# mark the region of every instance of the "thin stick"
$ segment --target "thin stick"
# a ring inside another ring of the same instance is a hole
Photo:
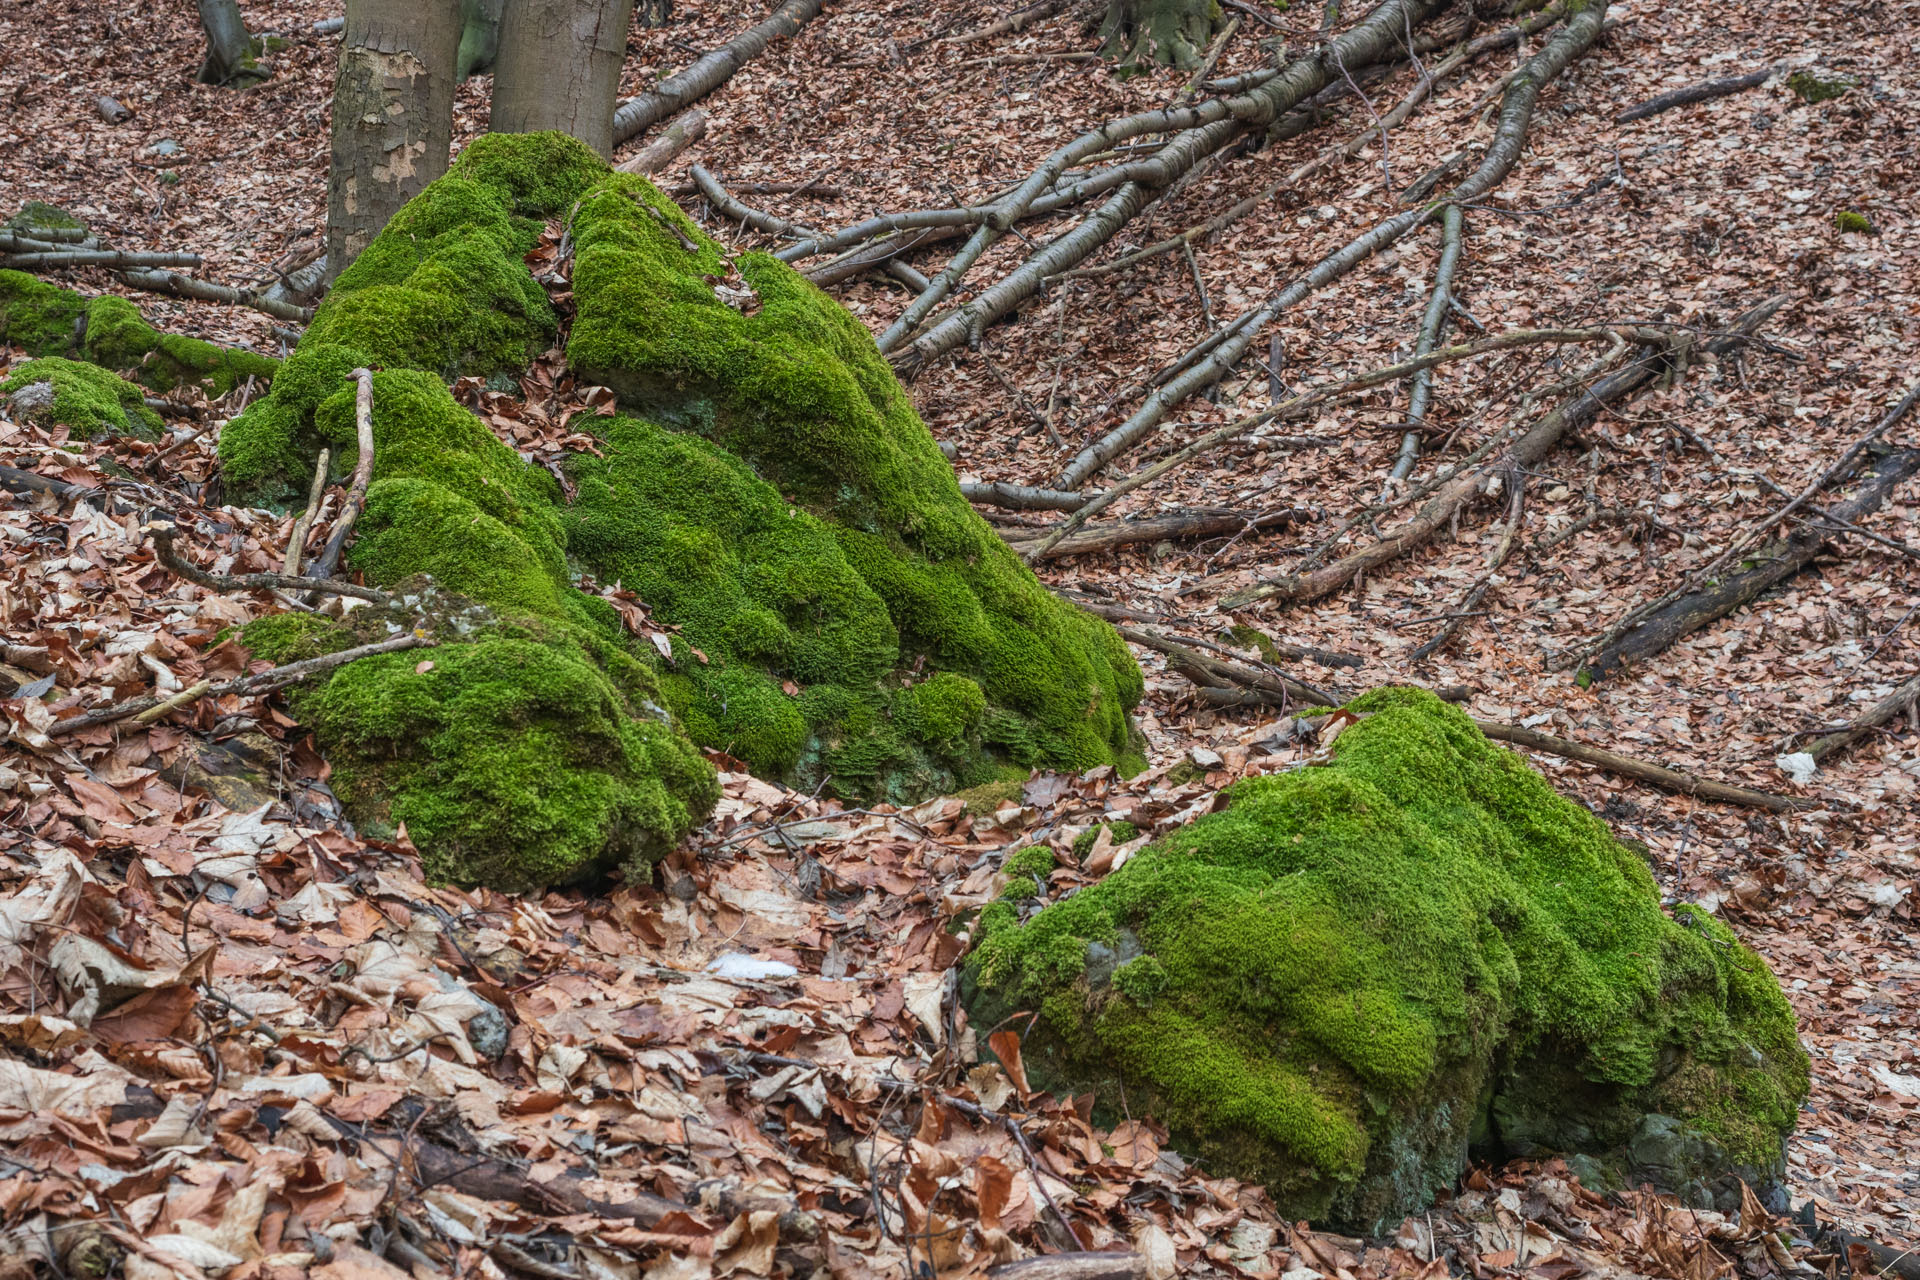
[[[1462,249],[1464,213],[1458,205],[1449,205],[1443,215],[1443,248],[1435,274],[1429,303],[1421,324],[1415,350],[1416,355],[1427,354],[1437,343],[1448,315],[1453,281]],[[1432,400],[1432,370],[1424,370],[1413,376],[1408,409],[1408,426],[1391,472],[1387,494],[1391,493],[1392,484],[1407,479],[1419,455],[1422,431]]]
[[[358,380],[355,408],[358,455],[347,498],[333,532],[314,566],[314,577],[331,578],[338,566],[347,540],[364,507],[374,462],[374,440],[371,417],[373,376],[371,370],[364,367],[354,370],[350,376]]]
[[[1663,789],[1712,801],[1783,812],[1820,807],[1823,802],[1804,798],[1788,797],[1704,779],[1688,773],[1659,766],[1613,751],[1545,734],[1527,728],[1477,720],[1476,724],[1488,738],[1594,765],[1623,776],[1650,783]]]
[[[178,709],[196,701],[211,689],[211,680],[203,679],[175,693],[156,705],[133,716],[133,722],[138,725],[149,725]]]
[[[299,575],[307,535],[318,510],[325,489],[331,455],[330,448],[322,448],[318,457],[307,504],[294,526],[283,561],[283,572],[291,577]]]
[[[382,641],[311,658],[213,686],[207,693],[217,697],[233,694],[250,695],[271,692],[365,657],[431,645],[431,638],[416,631]],[[48,736],[56,737],[135,716],[162,704],[167,699],[149,696],[129,700],[92,712],[55,722],[46,729]]]
[[[352,597],[383,605],[390,605],[393,597],[376,589],[331,579],[271,573],[255,573],[239,575],[215,575],[182,558],[174,545],[177,532],[170,524],[153,524],[150,529],[159,563],[175,575],[206,589],[223,593],[259,590],[287,590]]]

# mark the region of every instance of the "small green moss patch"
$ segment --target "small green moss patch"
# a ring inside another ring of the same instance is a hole
[[[158,414],[145,404],[141,389],[100,366],[50,356],[18,365],[0,385],[0,398],[7,398],[33,387],[46,387],[44,396],[30,392],[15,404],[26,404],[25,415],[39,422],[62,425],[81,437],[98,438],[126,435],[152,440],[164,435],[164,424]]]

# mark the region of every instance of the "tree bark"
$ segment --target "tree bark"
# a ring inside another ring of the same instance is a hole
[[[1108,0],[1107,11],[1100,30],[1105,55],[1117,57],[1122,67],[1156,63],[1190,71],[1200,66],[1221,10],[1214,0]]]
[[[451,116],[457,53],[462,28],[460,0],[349,0],[333,102],[326,278],[329,284],[352,262],[399,208],[447,170],[451,140]]]
[[[208,42],[207,55],[196,78],[200,83],[246,87],[268,78],[270,73],[256,61],[258,48],[246,28],[236,0],[199,0],[198,11]]]
[[[493,132],[516,133],[557,130],[583,141],[604,158],[612,156],[613,118],[632,7],[631,0],[517,0],[507,8],[500,29],[500,47],[495,67],[490,128]]]
[[[457,58],[456,75],[461,82],[477,73],[492,69],[497,57],[505,0],[463,0],[461,8],[463,23]]]

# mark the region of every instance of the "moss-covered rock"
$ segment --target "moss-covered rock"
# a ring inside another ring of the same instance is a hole
[[[1878,229],[1866,215],[1852,210],[1840,210],[1835,217],[1835,227],[1840,234],[1851,234],[1878,235]]]
[[[188,383],[201,385],[214,395],[226,394],[251,376],[271,380],[280,366],[274,358],[154,329],[130,301],[108,294],[90,299],[22,272],[0,269],[0,341],[18,347],[31,356],[58,356],[87,361],[119,372],[153,390],[166,392]]]
[[[320,447],[331,446],[341,475],[354,465],[352,368],[374,366],[374,478],[349,564],[380,585],[423,579],[486,610],[443,665],[436,650],[358,664],[303,698],[358,819],[405,824],[438,876],[507,886],[566,880],[655,856],[713,803],[712,775],[696,748],[727,750],[766,776],[865,798],[910,801],[1044,763],[1073,768],[1129,761],[1138,748],[1127,714],[1141,692],[1139,672],[1111,628],[1051,596],[963,501],[951,470],[859,324],[782,263],[730,257],[643,180],[614,174],[582,144],[555,134],[484,137],[402,211],[339,280],[269,394],[226,428],[219,447],[228,490],[249,500],[290,500],[305,483]],[[450,396],[446,375],[519,370],[555,336],[555,316],[522,261],[542,218],[568,219],[577,249],[572,359],[583,377],[615,385],[634,414],[574,422],[597,439],[553,475],[527,464]],[[665,654],[635,640],[611,601],[578,585],[581,575],[634,592],[673,634]],[[490,690],[515,661],[544,672],[536,689]],[[752,315],[729,306],[714,290],[747,279],[758,296]],[[552,735],[571,718],[586,718],[569,757]]]
[[[1790,1009],[1766,965],[1708,913],[1684,907],[1665,915],[1649,869],[1590,812],[1560,797],[1516,755],[1488,742],[1464,715],[1424,692],[1389,688],[1351,704],[1363,718],[1338,737],[1331,763],[1238,784],[1229,806],[1145,848],[1118,872],[1020,923],[1003,902],[983,913],[966,985],[976,1025],[992,1025],[1018,1008],[1041,1014],[1022,1049],[1029,1074],[1049,1087],[1094,1090],[1103,1103],[1150,1110],[1213,1169],[1264,1181],[1286,1213],[1366,1231],[1384,1230],[1453,1181],[1475,1143],[1492,1152],[1584,1151],[1601,1165],[1710,1197],[1777,1176],[1808,1072]]]
[[[5,230],[31,238],[48,238],[49,233],[62,242],[72,243],[74,237],[85,237],[88,231],[87,223],[67,211],[38,200],[29,200],[4,224]]]
[[[14,368],[9,377],[0,381],[0,399],[10,399],[17,415],[43,423],[63,425],[77,435],[91,439],[125,435],[157,440],[164,432],[164,422],[145,402],[142,390],[106,368],[53,356],[26,362]]]
[[[776,512],[816,516],[838,549],[857,581],[860,617],[870,617],[873,598],[885,609],[882,624],[846,622],[859,645],[835,648],[834,671],[742,644],[719,643],[717,655],[751,661],[775,677],[848,689],[861,705],[827,694],[801,710],[810,730],[799,756],[800,775],[830,772],[843,792],[899,799],[984,781],[995,760],[1075,769],[1139,762],[1128,714],[1142,692],[1138,669],[1112,628],[1052,596],[963,499],[953,473],[863,326],[786,264],[763,254],[730,255],[644,180],[619,174],[595,186],[574,209],[576,319],[566,351],[581,375],[614,388],[626,404],[694,446],[710,442],[764,486]],[[879,667],[940,673],[926,685],[873,705],[870,670]],[[601,569],[585,538],[574,538],[574,553],[604,577],[626,576],[634,555]],[[683,541],[640,541],[641,560],[686,556]],[[793,598],[783,608],[833,616],[833,611]]]

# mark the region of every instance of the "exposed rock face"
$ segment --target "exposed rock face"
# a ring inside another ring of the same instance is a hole
[[[983,912],[967,986],[974,1025],[993,1026],[1017,1009],[1040,1014],[1022,1048],[1027,1073],[1041,1087],[1095,1091],[1102,1105],[1163,1119],[1180,1148],[1216,1169],[1265,1182],[1286,1213],[1367,1232],[1389,1229],[1458,1177],[1471,1149],[1494,1154],[1583,1153],[1589,1175],[1654,1181],[1702,1200],[1739,1201],[1738,1178],[1760,1186],[1778,1177],[1808,1070],[1789,1006],[1766,965],[1708,913],[1685,905],[1665,914],[1649,869],[1593,815],[1556,794],[1517,755],[1488,742],[1463,714],[1421,691],[1387,688],[1358,699],[1326,762],[1234,787],[1230,805],[1142,850],[1113,875],[1020,921],[1014,900]]]
[[[225,429],[220,454],[229,491],[250,500],[286,501],[304,486],[320,447],[333,447],[342,475],[353,463],[351,368],[374,367],[375,476],[350,564],[375,583],[420,586],[464,628],[443,650],[360,661],[299,698],[336,767],[336,785],[361,820],[405,825],[438,876],[518,889],[653,861],[713,804],[713,775],[698,748],[726,750],[763,775],[860,797],[911,800],[1045,764],[1078,769],[1139,759],[1129,712],[1142,691],[1137,666],[1110,627],[1050,595],[964,501],[951,470],[859,322],[782,263],[764,255],[731,255],[641,178],[616,174],[571,138],[534,134],[484,137],[406,208],[340,278],[269,394]],[[568,219],[576,315],[566,353],[579,378],[616,389],[623,414],[572,423],[595,440],[552,473],[524,462],[449,394],[444,377],[518,370],[556,339],[558,318],[522,261],[548,218]],[[257,652],[279,660],[353,638],[273,618],[246,633]],[[581,578],[630,590],[673,632],[664,653],[630,633],[614,600]]]

